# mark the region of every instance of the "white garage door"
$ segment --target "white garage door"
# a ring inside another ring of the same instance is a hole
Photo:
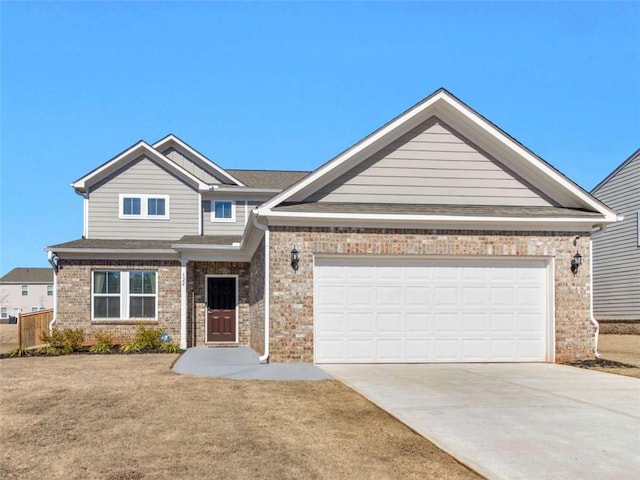
[[[335,257],[331,258],[316,258],[314,272],[315,360],[319,363],[367,363],[545,361],[547,349],[547,272],[545,264],[539,261],[511,261],[437,260],[401,258],[386,259],[367,257]]]

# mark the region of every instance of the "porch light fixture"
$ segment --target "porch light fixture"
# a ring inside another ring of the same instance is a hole
[[[579,253],[578,250],[575,255],[573,257],[571,261],[571,272],[575,274],[576,274],[582,262],[582,257]]]
[[[299,267],[299,253],[295,246],[294,244],[294,246],[290,253],[291,253],[291,266],[293,270],[297,272]]]

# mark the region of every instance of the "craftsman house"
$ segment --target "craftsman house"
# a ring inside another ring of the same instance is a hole
[[[60,328],[81,327],[89,335],[107,328],[126,339],[140,322],[160,327],[184,348],[203,344],[250,345],[264,360],[336,363],[565,361],[593,357],[597,327],[590,310],[590,233],[593,228],[617,222],[617,214],[447,91],[440,89],[312,172],[225,170],[172,134],[151,145],[142,140],[71,184],[84,200],[84,238],[48,247],[50,261],[55,267],[55,320]]]

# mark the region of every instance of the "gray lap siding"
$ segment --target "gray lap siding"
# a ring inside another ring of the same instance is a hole
[[[591,258],[587,232],[582,233],[579,249],[583,257],[583,264],[576,275],[572,274],[569,267],[576,250],[572,242],[576,232],[522,232],[383,229],[272,227],[270,235],[270,332],[271,360],[275,362],[313,362],[313,282],[314,254],[417,255],[504,256],[542,256],[555,258],[554,284],[555,298],[555,349],[557,362],[593,357],[595,328],[590,321],[590,286],[589,265]],[[300,252],[299,270],[295,273],[290,266],[290,252],[294,244]]]

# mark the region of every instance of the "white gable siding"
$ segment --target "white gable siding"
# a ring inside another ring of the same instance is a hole
[[[640,320],[640,246],[638,246],[638,211],[640,211],[640,153],[612,177],[594,193],[597,198],[624,216],[624,220],[607,228],[604,232],[594,233],[593,238],[594,262],[593,268],[594,284],[594,314],[597,320]]]
[[[550,202],[487,155],[477,149],[434,117],[415,128],[388,146],[307,198],[307,201],[332,202],[454,204],[535,206],[550,206]]]
[[[170,148],[162,152],[162,153],[184,169],[204,182],[211,184],[221,184],[220,180],[192,161],[187,157],[178,151],[172,148]]]
[[[198,216],[199,196],[197,192],[150,159],[144,157],[91,188],[89,196],[88,219],[88,230],[89,238],[132,239],[178,239],[185,235],[194,235],[199,234]],[[145,219],[119,218],[119,194],[156,194],[169,196],[169,219]]]

